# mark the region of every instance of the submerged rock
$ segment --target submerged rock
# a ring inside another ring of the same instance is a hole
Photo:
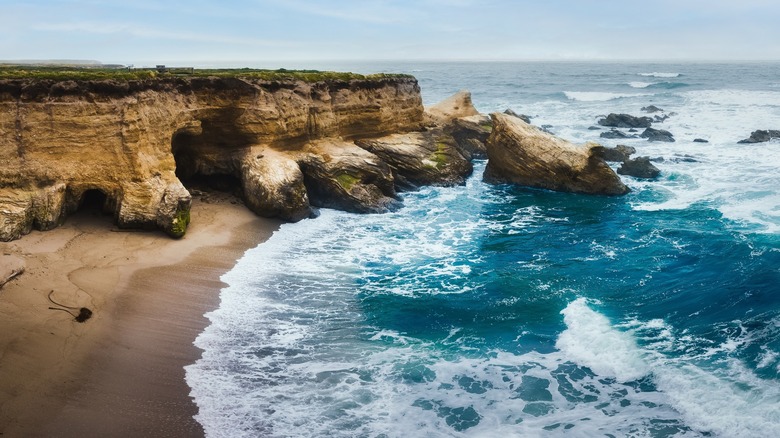
[[[654,142],[658,141],[663,142],[675,142],[673,135],[669,131],[651,128],[647,128],[640,136],[648,139],[648,141]]]
[[[752,132],[749,138],[741,140],[737,143],[741,144],[747,144],[767,142],[775,138],[780,138],[780,130],[757,130]]]
[[[651,126],[653,120],[648,116],[638,117],[632,116],[628,114],[620,114],[612,113],[604,118],[598,120],[597,123],[602,126],[621,128],[646,128]]]
[[[577,193],[609,195],[622,195],[630,190],[622,183],[619,177],[593,149],[598,145],[594,143],[579,146],[544,132],[540,129],[517,118],[494,112],[491,116],[493,123],[493,130],[487,143],[488,161],[484,176],[485,181],[493,184],[506,183],[513,183],[525,186]]]
[[[699,138],[695,138],[693,141],[693,142],[698,143],[709,143],[709,141],[705,139]]]
[[[609,131],[600,133],[600,138],[611,139],[622,139],[637,138],[637,136],[628,134],[613,128]]]
[[[655,178],[660,174],[660,170],[651,163],[649,157],[638,157],[638,158],[626,160],[618,169],[617,173],[645,179],[651,179]]]
[[[664,110],[654,105],[648,105],[650,106],[643,107],[642,106],[641,111],[649,113],[660,112],[664,111]]]

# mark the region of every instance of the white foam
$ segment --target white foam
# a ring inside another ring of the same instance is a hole
[[[640,350],[631,335],[613,328],[607,318],[591,309],[584,298],[579,298],[572,302],[561,312],[564,316],[564,321],[567,327],[565,331],[561,333],[556,342],[556,347],[562,351],[567,358],[581,365],[588,367],[601,376],[615,377],[618,381],[625,382],[636,380],[648,374],[649,370]]]
[[[628,85],[633,88],[637,88],[641,89],[646,88],[652,85],[656,84],[652,82],[645,82],[633,81],[635,82],[630,82]]]
[[[650,96],[650,94],[645,94],[635,93],[631,94],[625,93],[599,92],[586,92],[564,91],[565,96],[569,99],[574,101],[589,102],[603,102],[621,99],[624,98],[635,98],[639,97]]]
[[[674,78],[682,76],[682,74],[681,73],[659,72],[651,72],[647,73],[638,73],[639,76],[647,77],[664,78]]]

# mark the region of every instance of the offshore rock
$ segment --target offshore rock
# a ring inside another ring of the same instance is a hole
[[[742,140],[737,143],[741,144],[747,144],[767,142],[775,138],[780,138],[780,130],[757,130],[752,132],[749,138]]]
[[[529,124],[531,124],[531,120],[529,116],[523,114],[519,114],[514,111],[511,109],[505,109],[504,114],[520,118],[520,119]]]
[[[464,183],[473,170],[469,157],[464,157],[453,137],[445,134],[441,129],[434,129],[423,132],[417,132],[405,134],[396,134],[383,138],[355,141],[358,146],[374,154],[391,167],[397,181],[401,182],[400,188],[409,188],[422,185],[437,185],[450,186]]]
[[[613,162],[623,162],[629,159],[632,154],[636,153],[636,149],[634,147],[623,145],[617,145],[616,147],[610,148],[599,146],[593,148],[593,152],[606,161]]]
[[[336,196],[337,191],[307,183],[301,170],[304,162],[310,169],[322,161],[325,171],[336,175],[338,170],[327,166],[329,158],[300,155],[306,144],[328,138],[367,138],[420,130],[424,125],[422,100],[416,79],[408,76],[386,76],[312,82],[290,79],[268,80],[251,77],[187,77],[163,76],[151,79],[127,80],[68,80],[14,79],[0,80],[0,194],[0,240],[13,240],[35,228],[45,230],[59,225],[67,215],[76,211],[85,199],[96,194],[103,197],[103,210],[111,214],[119,228],[157,228],[175,237],[183,236],[189,222],[190,194],[182,183],[214,178],[232,178],[243,191],[245,203],[258,214],[296,221],[311,214],[309,190]],[[319,201],[355,210],[384,210],[353,203],[354,194],[345,193],[345,202]],[[258,151],[266,151],[264,159],[258,159]],[[391,202],[376,200],[375,205]]]
[[[657,129],[651,128],[646,128],[640,136],[640,137],[649,139],[647,140],[653,142],[659,141],[662,142],[675,142],[675,140],[672,133],[668,131],[664,130]]]
[[[661,112],[665,111],[664,110],[654,105],[648,105],[650,106],[643,107],[642,106],[641,111],[649,113]]]
[[[620,195],[628,193],[629,189],[622,183],[619,177],[594,150],[595,143],[578,146],[547,133],[517,118],[497,113],[491,114],[493,122],[493,130],[487,144],[487,148],[489,160],[485,172],[484,181],[495,184],[502,183],[513,183],[525,186],[568,192],[604,195]]]
[[[621,114],[611,113],[605,118],[600,119],[596,122],[602,126],[621,128],[647,128],[652,125],[653,119],[647,116],[639,117],[632,116],[628,114]]]
[[[628,134],[613,128],[609,131],[600,133],[600,138],[613,139],[622,139],[637,138],[637,136]]]
[[[637,178],[650,179],[654,179],[660,174],[660,170],[652,164],[649,157],[637,157],[637,158],[624,161],[617,171],[618,174],[632,176]]]

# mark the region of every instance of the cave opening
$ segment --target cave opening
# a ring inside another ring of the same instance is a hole
[[[89,189],[82,194],[78,204],[77,211],[88,213],[96,216],[101,215],[109,215],[113,213],[110,209],[110,204],[108,196],[101,190],[97,189]]]
[[[241,199],[243,194],[241,180],[238,175],[238,171],[234,167],[231,151],[223,145],[216,145],[209,141],[208,137],[201,134],[193,134],[184,129],[173,135],[171,148],[176,166],[175,173],[177,177],[186,188],[191,191],[195,190],[203,192],[220,192],[230,194]]]

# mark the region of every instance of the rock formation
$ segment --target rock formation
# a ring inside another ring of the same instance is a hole
[[[487,151],[489,159],[484,176],[485,181],[492,183],[512,183],[533,187],[578,193],[609,195],[621,195],[630,191],[615,173],[598,154],[598,145],[594,143],[578,146],[544,132],[540,129],[526,123],[518,118],[494,112],[491,116],[493,123],[493,129],[487,143]]]
[[[660,174],[660,170],[651,163],[649,157],[636,157],[638,158],[625,160],[617,170],[618,174],[633,176],[637,178],[650,179],[656,178]]]
[[[389,167],[372,154],[356,147],[350,140],[420,130],[423,125],[423,109],[417,80],[408,76],[383,76],[309,82],[298,80],[268,80],[249,77],[183,77],[165,76],[152,79],[128,80],[85,80],[9,79],[0,81],[0,174],[0,240],[12,240],[34,228],[44,230],[56,227],[88,197],[96,197],[119,227],[158,228],[175,237],[183,235],[189,222],[190,194],[183,183],[227,177],[240,187],[247,206],[260,215],[296,220],[311,215],[311,205],[336,205],[352,211],[385,211],[397,203]],[[346,139],[325,144],[316,142],[323,139]],[[337,188],[329,178],[345,183]]]
[[[613,148],[602,147],[594,148],[594,152],[598,154],[600,157],[606,161],[613,162],[623,162],[629,159],[632,154],[636,153],[636,149],[634,147],[623,145],[618,145]]]
[[[780,130],[758,130],[752,132],[749,138],[741,140],[737,143],[742,144],[749,144],[756,143],[767,142],[774,138],[780,138]]]
[[[621,128],[647,128],[651,126],[653,119],[647,116],[639,117],[632,116],[628,114],[618,114],[612,113],[604,118],[598,120],[597,123],[602,126]]]
[[[651,128],[646,128],[640,136],[647,139],[652,142],[658,141],[663,142],[675,142],[675,140],[672,133],[668,131],[664,130],[657,129]]]

